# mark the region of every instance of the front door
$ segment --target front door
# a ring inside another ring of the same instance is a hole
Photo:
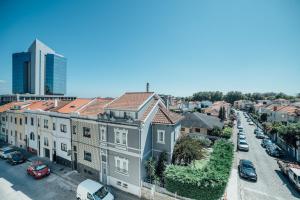
[[[53,153],[53,157],[52,158],[53,162],[56,162],[56,150],[54,150]]]
[[[74,153],[74,163],[73,161],[74,170],[77,170],[77,153]]]
[[[103,184],[107,184],[107,164],[103,162],[102,163],[102,171],[101,169],[102,173],[102,180]]]
[[[46,148],[44,148],[44,153],[45,157],[50,158],[50,150]]]

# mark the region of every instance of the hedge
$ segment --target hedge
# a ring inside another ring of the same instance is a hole
[[[216,200],[221,198],[224,193],[228,180],[231,169],[232,162],[233,156],[233,145],[230,141],[220,140],[214,144],[212,153],[210,159],[208,163],[205,167],[201,169],[197,169],[187,166],[169,165],[165,172],[166,189],[181,196],[199,200]]]

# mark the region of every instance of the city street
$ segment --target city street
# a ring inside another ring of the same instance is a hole
[[[10,200],[21,199],[19,200],[28,199],[41,199],[45,200],[60,199],[76,199],[75,194],[72,190],[73,185],[67,181],[52,173],[51,175],[40,180],[35,180],[32,176],[27,175],[26,170],[30,162],[27,162],[20,165],[12,166],[8,164],[5,160],[0,160],[0,199]]]
[[[26,170],[30,163],[29,161],[20,165],[12,166],[4,160],[0,159],[0,200],[33,200],[37,199],[42,200],[63,200],[76,199],[76,192],[77,184],[66,179],[53,173],[48,177],[38,180],[36,180],[32,177],[27,175]],[[138,200],[139,198],[135,196],[121,191],[113,188],[110,189],[114,195],[116,200]]]
[[[296,191],[288,180],[281,172],[277,164],[276,159],[270,156],[266,153],[264,148],[261,147],[261,139],[256,139],[254,132],[255,126],[250,126],[246,120],[247,120],[240,111],[241,120],[241,124],[243,127],[246,134],[248,145],[249,143],[249,152],[245,152],[237,151],[234,167],[233,171],[238,170],[238,163],[240,159],[247,159],[253,162],[256,168],[258,178],[258,182],[251,182],[242,179],[238,177],[238,195],[241,200],[292,200],[300,198],[300,193]],[[235,146],[236,144],[237,130],[235,126],[234,135]]]

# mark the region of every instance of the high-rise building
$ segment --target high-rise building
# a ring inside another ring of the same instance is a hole
[[[58,54],[53,50],[38,40],[36,39],[31,45],[28,49],[28,52],[15,53],[12,57],[13,63],[13,85],[12,89],[14,94],[24,94],[26,93],[38,95],[62,95],[66,94],[66,65],[67,61],[63,56]]]

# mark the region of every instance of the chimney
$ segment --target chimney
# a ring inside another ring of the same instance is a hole
[[[146,88],[146,92],[149,92],[149,83],[147,81]]]
[[[58,100],[56,98],[54,101],[54,107],[56,108],[58,105]]]

